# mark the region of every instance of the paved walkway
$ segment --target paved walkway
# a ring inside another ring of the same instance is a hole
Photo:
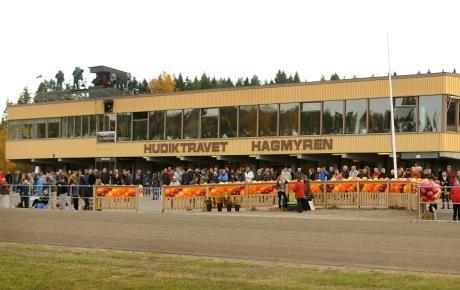
[[[85,212],[50,210],[18,209],[0,209],[0,240],[55,244],[86,247],[123,249],[258,260],[280,261],[318,265],[330,265],[454,273],[460,273],[460,223],[443,223],[415,222],[415,215],[407,211],[389,210],[326,210],[303,214],[291,213],[244,212],[240,213],[206,213],[154,214],[127,212]]]

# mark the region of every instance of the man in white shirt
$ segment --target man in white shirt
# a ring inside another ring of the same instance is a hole
[[[291,182],[292,176],[290,170],[289,172],[287,167],[284,167],[282,170],[281,175],[284,179],[285,180],[289,182],[290,180]]]
[[[251,167],[247,167],[245,173],[245,181],[246,183],[250,183],[252,182],[254,178],[254,174],[252,170],[249,168]]]

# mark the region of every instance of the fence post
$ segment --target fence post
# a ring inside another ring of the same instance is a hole
[[[327,186],[327,181],[323,181],[324,185],[323,186],[323,194],[325,202],[325,207],[327,210],[328,206],[328,202],[327,189],[328,184]]]
[[[387,180],[386,183],[387,183],[386,186],[386,207],[389,208],[390,204],[390,180]]]
[[[361,196],[360,187],[360,183],[359,181],[355,182],[357,183],[357,196],[358,210],[360,210],[361,206]]]

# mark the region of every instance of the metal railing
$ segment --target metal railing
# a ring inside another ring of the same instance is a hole
[[[0,208],[28,208],[74,210],[91,210],[93,205],[93,186],[87,185],[32,185],[8,185],[8,194],[0,195]],[[147,187],[142,190],[138,197],[138,207],[140,211],[149,212],[161,212],[161,208],[162,192],[160,187]]]

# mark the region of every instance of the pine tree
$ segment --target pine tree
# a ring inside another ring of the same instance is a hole
[[[296,70],[293,81],[295,83],[299,83],[300,82],[300,78],[298,73]]]
[[[176,90],[179,91],[183,91],[185,86],[185,84],[182,76],[180,72],[179,75],[176,79],[175,77],[176,85]]]
[[[288,80],[287,79],[286,73],[284,71],[278,70],[278,72],[276,74],[274,81],[276,84],[280,84],[287,83]]]
[[[23,91],[20,95],[18,100],[18,104],[25,104],[30,103],[32,99],[27,87],[24,87]]]
[[[200,80],[200,88],[203,89],[209,89],[210,87],[210,80],[208,76],[207,77],[206,73],[203,73]]]
[[[244,81],[243,86],[250,86],[250,82],[248,77],[246,77],[246,79]]]
[[[192,90],[197,90],[201,89],[201,84],[197,77],[195,75],[194,81],[193,79]]]
[[[251,78],[250,83],[251,86],[259,86],[261,85],[261,81],[259,79],[257,75],[253,75]]]
[[[456,73],[456,69],[454,67],[453,71],[454,75]]]
[[[186,77],[184,86],[184,90],[192,90],[193,88],[193,82],[187,77]]]
[[[218,86],[218,82],[214,76],[211,80],[210,85],[211,88],[217,88]]]
[[[333,73],[330,78],[331,82],[333,80],[339,80],[340,78],[338,74],[337,73]]]
[[[325,76],[323,74],[320,79],[320,81],[325,81]]]
[[[431,72],[429,68],[427,71],[427,74],[430,74]]]
[[[290,83],[294,82],[293,81],[293,76],[291,75],[289,75],[287,82]]]
[[[238,78],[236,83],[235,86],[238,87],[242,87],[243,85],[243,78]]]
[[[235,86],[229,76],[226,81],[226,87],[234,87]]]

